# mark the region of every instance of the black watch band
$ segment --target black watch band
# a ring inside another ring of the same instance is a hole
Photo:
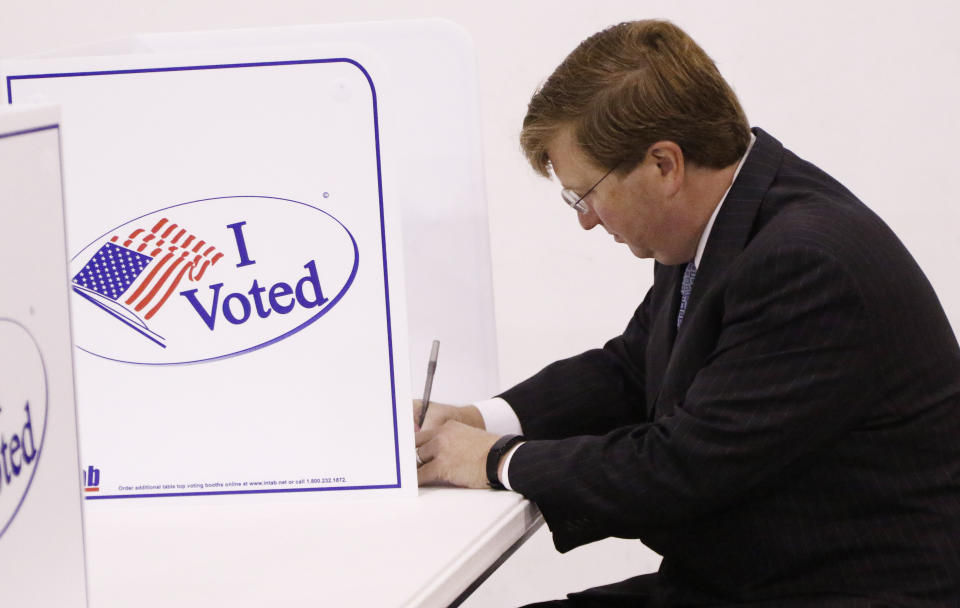
[[[524,436],[516,435],[504,435],[495,442],[488,453],[486,463],[486,472],[489,486],[494,489],[502,490],[506,489],[499,479],[497,474],[500,461],[503,456],[512,448],[517,444],[525,440]]]

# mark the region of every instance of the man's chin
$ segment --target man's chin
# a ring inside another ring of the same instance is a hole
[[[648,250],[635,246],[636,245],[627,244],[627,245],[631,252],[635,257],[643,259],[650,258],[654,257],[652,252]]]

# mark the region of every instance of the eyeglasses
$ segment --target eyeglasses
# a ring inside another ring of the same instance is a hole
[[[616,165],[609,170],[588,190],[582,195],[571,189],[566,188],[561,190],[561,195],[564,201],[571,207],[581,214],[586,214],[588,209],[584,200],[600,183],[616,169]]]

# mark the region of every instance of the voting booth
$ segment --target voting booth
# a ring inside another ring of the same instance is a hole
[[[60,162],[60,115],[55,107],[15,109],[0,108],[0,249],[0,402],[0,591],[4,606],[86,606],[82,516],[67,283]]]
[[[0,62],[7,103],[48,100],[62,105],[69,265],[85,497],[89,500],[280,493],[392,495],[416,494],[410,387],[421,386],[431,339],[442,343],[433,399],[459,401],[491,395],[497,388],[495,341],[474,61],[469,41],[459,28],[442,20],[139,36],[35,58]]]

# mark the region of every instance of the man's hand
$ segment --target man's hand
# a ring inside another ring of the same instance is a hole
[[[489,488],[486,473],[486,461],[489,450],[497,440],[499,436],[454,420],[448,420],[438,428],[432,428],[416,433],[416,443],[418,452],[424,464],[418,468],[418,480],[420,485],[447,484],[469,488]],[[431,404],[428,414],[428,421],[432,411],[436,404]]]
[[[469,426],[480,429],[486,429],[479,410],[474,405],[458,406],[443,404],[431,401],[427,413],[422,429],[417,426],[420,416],[422,401],[416,398],[413,402],[414,427],[416,431],[438,429],[447,421],[457,421]]]

